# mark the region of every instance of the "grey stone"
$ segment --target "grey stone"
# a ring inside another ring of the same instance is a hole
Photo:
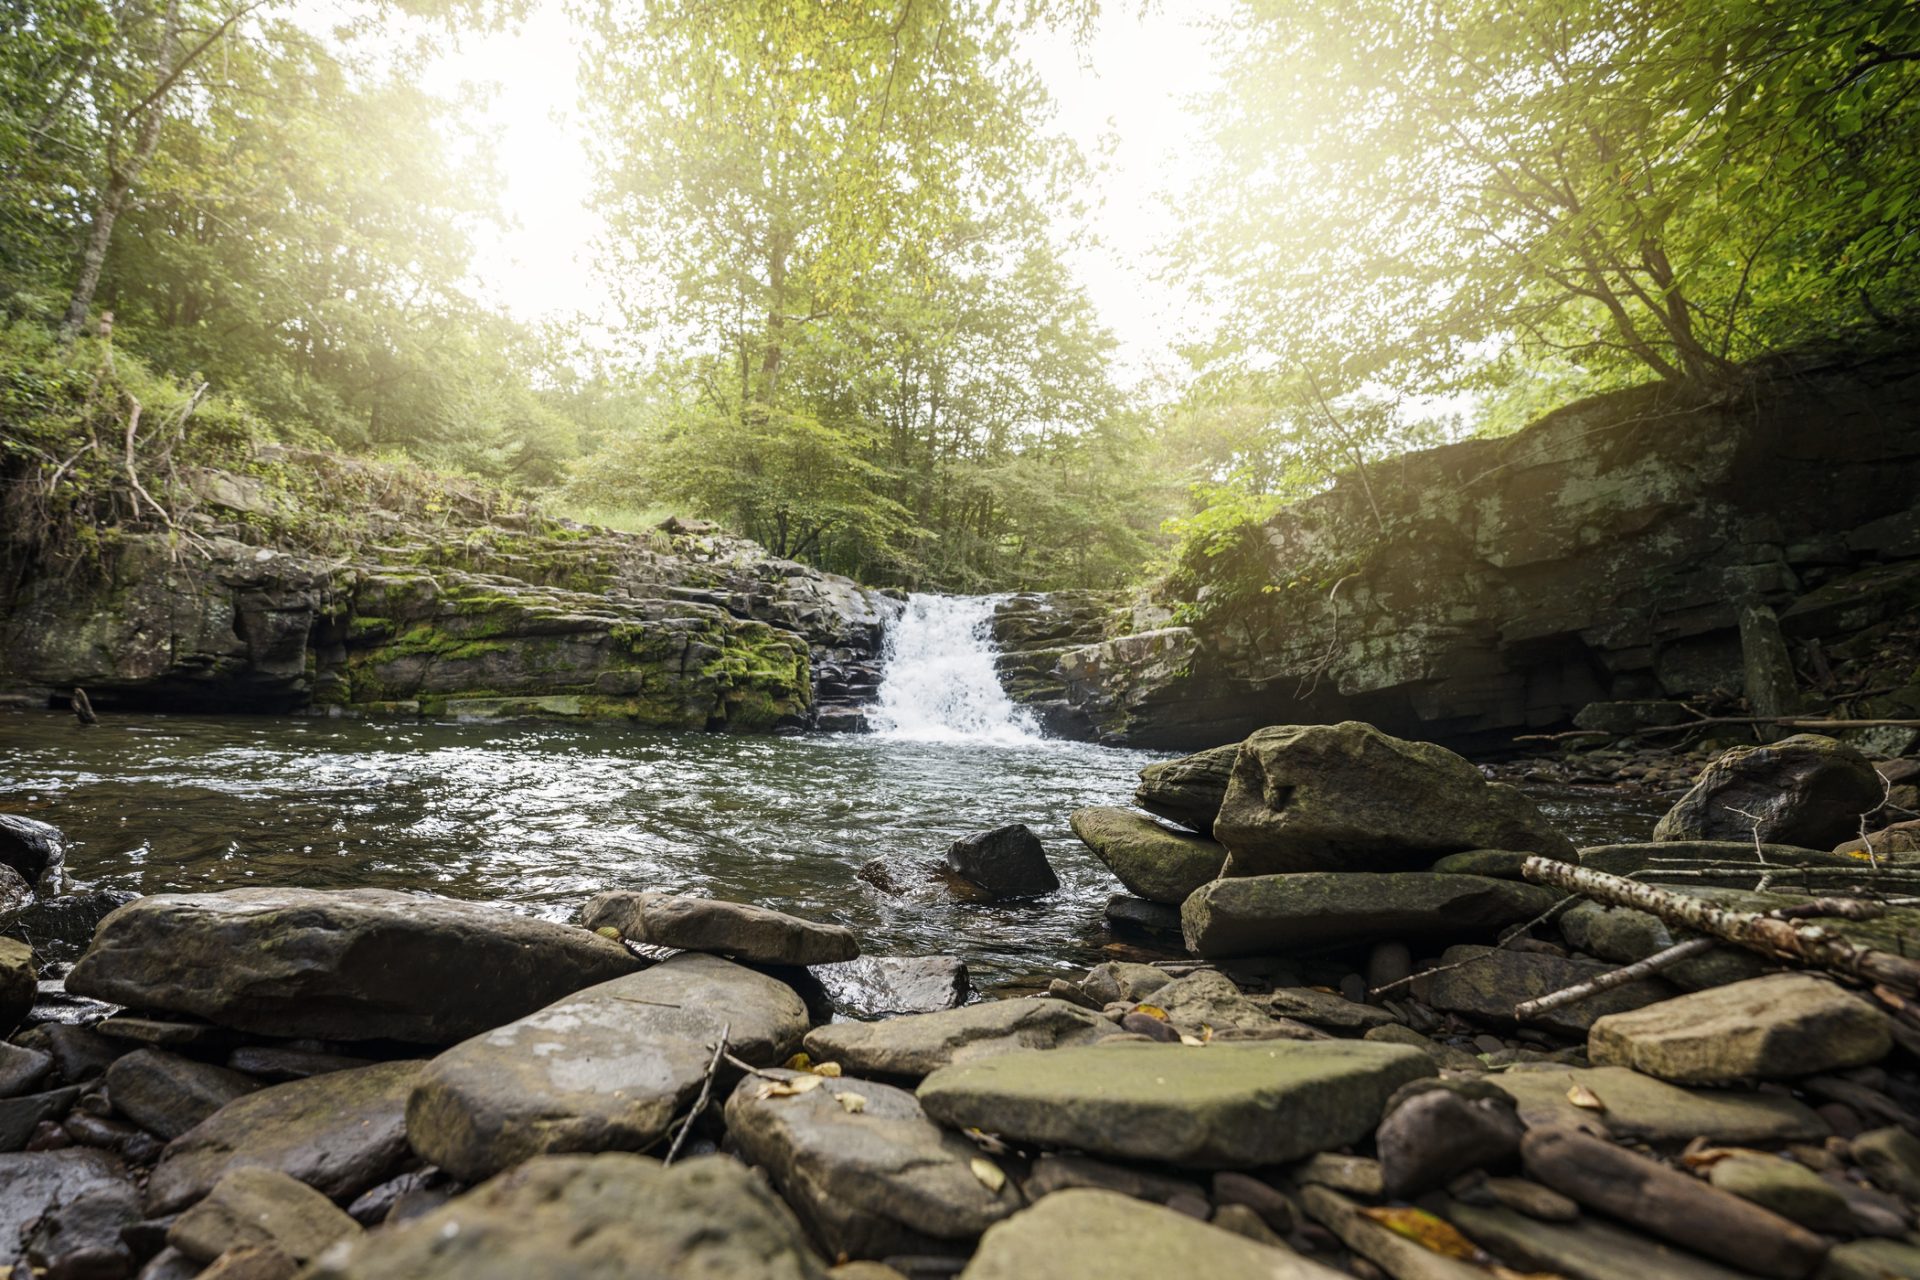
[[[1854,1220],[1848,1201],[1836,1187],[1805,1166],[1777,1156],[1747,1152],[1715,1161],[1709,1172],[1710,1184],[1812,1230],[1828,1234],[1851,1235],[1854,1230]]]
[[[34,900],[33,891],[19,874],[10,867],[0,864],[0,928],[11,928]]]
[[[1688,1090],[1617,1066],[1585,1069],[1551,1068],[1509,1070],[1489,1078],[1492,1084],[1515,1098],[1522,1119],[1530,1126],[1586,1126],[1620,1139],[1678,1146],[1702,1136],[1721,1144],[1752,1146],[1825,1139],[1831,1131],[1826,1123],[1806,1104],[1781,1094],[1725,1090]],[[1575,1086],[1601,1101],[1600,1111],[1576,1106],[1568,1096]]]
[[[166,1139],[178,1137],[233,1100],[260,1089],[260,1082],[238,1072],[153,1049],[140,1049],[115,1060],[104,1078],[115,1109],[148,1131]]]
[[[1480,1280],[1488,1273],[1473,1264],[1440,1254],[1368,1217],[1358,1205],[1336,1191],[1321,1185],[1308,1185],[1302,1189],[1302,1203],[1308,1215],[1331,1231],[1353,1253],[1372,1262],[1381,1271],[1397,1280]]]
[[[1098,1006],[1121,1001],[1138,1002],[1147,1000],[1173,980],[1172,975],[1157,966],[1120,961],[1110,961],[1094,966],[1080,985],[1085,994]]]
[[[1180,911],[1175,907],[1167,904],[1153,902],[1127,894],[1118,894],[1109,898],[1104,911],[1104,916],[1109,925],[1120,931],[1129,931],[1153,935],[1179,935],[1181,931]]]
[[[1621,965],[1633,963],[1697,934],[1684,930],[1676,931],[1650,913],[1584,901],[1558,916],[1555,922],[1571,947]],[[1741,981],[1770,971],[1770,961],[1758,954],[1729,944],[1662,968],[1661,976],[1682,989],[1695,990]]]
[[[79,1086],[69,1086],[61,1088],[0,1101],[0,1152],[18,1151],[23,1149],[34,1130],[43,1121],[58,1120],[70,1110],[79,1095]]]
[[[1431,940],[1462,940],[1493,936],[1503,927],[1537,917],[1550,908],[1560,895],[1543,887],[1483,877],[1415,872],[1392,874],[1305,872],[1219,879],[1197,890],[1182,907],[1183,930],[1188,949],[1209,959],[1300,951],[1387,936]]]
[[[408,1139],[419,1156],[472,1183],[542,1153],[644,1150],[663,1135],[672,1119],[698,1093],[724,1027],[732,1054],[757,1065],[777,1064],[793,1052],[808,1024],[802,999],[784,983],[717,957],[689,951],[636,974],[586,989],[528,1016],[470,1039],[440,1054],[423,1071],[406,1109]]]
[[[828,1256],[875,1258],[896,1254],[965,1252],[990,1225],[1016,1211],[1022,1202],[1010,1178],[990,1189],[971,1165],[986,1158],[975,1144],[930,1122],[910,1092],[870,1081],[808,1077],[785,1071],[769,1073],[779,1080],[812,1079],[821,1083],[795,1095],[764,1077],[747,1076],[734,1090],[724,1109],[728,1135],[745,1159],[765,1169]]]
[[[950,871],[995,897],[1037,896],[1058,890],[1060,881],[1047,860],[1039,838],[1023,824],[1013,824],[956,840],[947,850],[945,864]]]
[[[1173,1210],[1103,1190],[1077,1189],[1056,1192],[990,1230],[960,1277],[967,1280],[1132,1280],[1191,1274],[1214,1280],[1338,1280],[1341,1274],[1286,1250],[1261,1244],[1205,1224]]]
[[[1750,1280],[1749,1273],[1732,1269],[1590,1215],[1568,1223],[1544,1221],[1507,1209],[1454,1202],[1446,1206],[1444,1216],[1470,1238],[1512,1266],[1534,1269],[1570,1280],[1734,1280]]]
[[[1306,1159],[1293,1172],[1294,1181],[1306,1185],[1318,1185],[1353,1194],[1374,1197],[1384,1196],[1384,1174],[1379,1162],[1371,1158],[1322,1151]]]
[[[582,930],[475,903],[385,890],[243,889],[211,894],[151,896],[134,901],[108,915],[66,982],[70,990],[104,1000],[191,1015],[259,1034],[354,1040],[388,1038],[428,1044],[451,1042],[535,1010],[567,993],[638,968],[639,962],[617,943]]]
[[[1859,835],[1860,816],[1880,806],[1885,786],[1866,758],[1852,747],[1820,735],[1798,734],[1767,745],[1733,748],[1707,767],[1689,792],[1655,825],[1654,840],[1756,840],[1822,850]]]
[[[710,898],[627,891],[609,891],[594,896],[584,907],[581,920],[588,930],[614,927],[627,941],[724,955],[746,963],[800,966],[844,962],[859,957],[859,946],[851,930],[841,926],[820,924],[758,906]]]
[[[837,1023],[815,1028],[805,1036],[805,1049],[817,1061],[835,1061],[850,1073],[916,1080],[941,1067],[1020,1049],[1051,1049],[1066,1045],[1085,1044],[1117,1033],[1118,1029],[1105,1018],[1062,1000],[1018,998],[983,1002],[952,1010],[863,1023]]]
[[[1240,743],[1236,742],[1177,759],[1146,766],[1140,770],[1140,782],[1135,791],[1135,801],[1141,808],[1208,836],[1223,802]]]
[[[1523,851],[1488,849],[1476,849],[1448,855],[1434,862],[1429,869],[1435,873],[1482,876],[1499,879],[1523,880],[1522,866],[1528,859],[1539,855]]]
[[[0,1036],[10,1032],[24,1019],[33,1006],[37,993],[37,972],[31,948],[25,943],[12,938],[0,937]]]
[[[1200,1035],[1204,1029],[1219,1032],[1232,1030],[1281,1038],[1311,1038],[1301,1036],[1282,1019],[1276,1019],[1265,1000],[1246,997],[1232,980],[1219,971],[1202,969],[1167,984],[1153,994],[1150,1003],[1164,1011],[1168,1022],[1190,1034]]]
[[[43,1214],[87,1194],[130,1184],[124,1166],[117,1157],[87,1147],[45,1152],[0,1153],[0,1262],[11,1261],[24,1229]]]
[[[231,1249],[272,1245],[297,1263],[310,1261],[336,1242],[361,1235],[361,1227],[326,1196],[274,1169],[242,1167],[225,1172],[204,1198],[180,1215],[167,1232],[168,1244],[190,1258],[209,1263]]]
[[[1468,1170],[1505,1168],[1515,1162],[1524,1130],[1511,1097],[1489,1084],[1424,1081],[1406,1087],[1389,1104],[1374,1136],[1387,1195],[1408,1200],[1441,1187]]]
[[[643,1275],[668,1280],[721,1280],[724,1276],[759,1280],[825,1280],[826,1270],[814,1256],[792,1214],[758,1176],[723,1157],[696,1157],[667,1168],[647,1157],[621,1153],[596,1155],[536,1157],[431,1213],[349,1242],[323,1255],[306,1273],[307,1280],[624,1280]]]
[[[950,956],[864,957],[848,962],[816,966],[812,972],[828,993],[836,1009],[860,1018],[943,1011],[963,1005],[971,991],[969,970],[964,960]]]
[[[1413,982],[1412,994],[1435,1009],[1467,1014],[1499,1024],[1513,1025],[1515,1006],[1613,971],[1616,966],[1515,950],[1474,946],[1454,946],[1442,953],[1440,969]],[[1610,1013],[1623,1012],[1671,998],[1677,990],[1662,980],[1653,977],[1611,989],[1539,1016],[1533,1023],[1572,1035],[1584,1034],[1596,1020]]]
[[[103,1076],[113,1063],[134,1049],[131,1044],[102,1036],[90,1027],[76,1024],[53,1024],[47,1027],[48,1047],[53,1056],[58,1074],[69,1082],[89,1081]]]
[[[55,1280],[71,1280],[75,1277],[130,1274],[135,1264],[131,1250],[122,1241],[122,1232],[141,1221],[139,1192],[130,1183],[109,1179],[50,1209],[29,1232],[25,1244],[26,1258]],[[12,1242],[0,1242],[10,1249]]]
[[[1334,725],[1279,726],[1256,731],[1240,747],[1213,834],[1233,856],[1233,874],[1252,875],[1305,871],[1395,871],[1425,867],[1446,854],[1481,848],[1520,849],[1572,858],[1575,850],[1565,836],[1554,830],[1531,800],[1513,788],[1489,782],[1470,762],[1441,747],[1391,737],[1363,722],[1349,721]]]
[[[1145,900],[1178,906],[1194,891],[1219,876],[1227,851],[1209,838],[1176,831],[1128,810],[1108,807],[1078,809],[1071,816],[1071,828],[1132,894]]]
[[[1625,736],[1639,729],[1663,727],[1682,724],[1697,718],[1683,703],[1665,700],[1625,700],[1589,703],[1573,717],[1574,727]]]
[[[1893,1040],[1885,1015],[1825,977],[1791,971],[1704,990],[1632,1011],[1612,1014],[1595,1021],[1589,1033],[1588,1056],[1597,1065],[1620,1065],[1681,1084],[1712,1084],[1748,1078],[1771,1079],[1811,1075],[1874,1063],[1891,1051]]]
[[[1393,1015],[1384,1009],[1354,1002],[1343,996],[1306,987],[1288,987],[1275,990],[1265,999],[1268,1010],[1275,1015],[1294,1019],[1311,1025],[1348,1030],[1364,1030],[1396,1023]]]
[[[242,1045],[228,1054],[227,1065],[230,1070],[266,1080],[283,1081],[299,1079],[372,1065],[372,1061],[366,1058],[284,1045]]]
[[[1480,1183],[1480,1188],[1491,1202],[1542,1221],[1555,1222],[1572,1222],[1580,1217],[1579,1206],[1572,1199],[1539,1184],[1519,1177],[1488,1177]]]
[[[999,1056],[943,1068],[923,1081],[917,1094],[928,1114],[941,1123],[964,1128],[983,1128],[1015,1140],[1123,1159],[1154,1159],[1184,1167],[1212,1169],[1264,1166],[1353,1142],[1372,1130],[1389,1095],[1402,1084],[1435,1072],[1427,1057],[1403,1046],[1329,1040],[1216,1043],[1200,1047],[1129,1042]]]
[[[1850,1142],[1851,1157],[1881,1190],[1911,1202],[1920,1202],[1920,1140],[1900,1126],[1889,1126],[1860,1134]]]
[[[1476,1071],[1483,1068],[1483,1064],[1473,1052],[1440,1042],[1398,1023],[1391,1023],[1368,1029],[1362,1037],[1366,1040],[1407,1045],[1414,1047],[1425,1053],[1443,1070]]]
[[[424,1064],[405,1060],[276,1085],[237,1099],[168,1144],[148,1183],[147,1206],[155,1214],[173,1212],[203,1197],[229,1169],[251,1166],[278,1170],[341,1202],[390,1176],[407,1155],[404,1108]]]
[[[41,1083],[52,1069],[53,1061],[49,1054],[0,1040],[0,1099],[27,1093]]]
[[[63,865],[66,840],[62,832],[55,825],[18,815],[0,813],[0,865],[15,871],[30,890],[53,887],[48,882],[49,871],[57,879]]]
[[[1123,1164],[1076,1154],[1044,1153],[1035,1160],[1032,1170],[1023,1184],[1028,1200],[1037,1200],[1054,1192],[1074,1188],[1091,1188],[1111,1191],[1135,1199],[1170,1205],[1199,1194],[1202,1189],[1198,1182],[1139,1165]]]

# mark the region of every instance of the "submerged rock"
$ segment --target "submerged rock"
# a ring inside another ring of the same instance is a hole
[[[640,962],[618,944],[593,933],[471,902],[384,890],[241,889],[209,894],[167,894],[137,899],[109,915],[66,982],[73,992],[127,1005],[187,1014],[258,1034],[350,1040],[389,1038],[427,1044],[447,1043],[524,1015],[570,992],[636,969]]]
[[[1414,1048],[1363,1041],[1274,1041],[1188,1045],[1127,1042],[1004,1055],[942,1068],[923,1081],[917,1093],[928,1114],[948,1126],[983,1129],[1017,1141],[1073,1149],[1121,1159],[1143,1159],[1202,1169],[1244,1168],[1280,1163],[1354,1142],[1372,1131],[1389,1096],[1404,1083],[1436,1073],[1430,1060]]]
[[[1706,768],[1692,788],[1655,827],[1654,840],[1755,840],[1823,850],[1860,835],[1861,816],[1881,806],[1886,784],[1860,752],[1830,737],[1801,733],[1767,745],[1731,749]]]
[[[1205,885],[1187,899],[1181,912],[1186,944],[1194,954],[1211,959],[1297,951],[1388,936],[1413,939],[1452,940],[1493,936],[1503,927],[1535,918],[1550,908],[1560,895],[1539,886],[1475,876],[1417,872],[1390,874],[1302,872],[1287,874],[1225,878]]]
[[[1612,1014],[1593,1023],[1589,1037],[1589,1056],[1596,1065],[1621,1065],[1676,1083],[1711,1084],[1743,1079],[1779,1079],[1836,1071],[1877,1062],[1891,1050],[1893,1042],[1886,1015],[1825,977],[1792,972],[1763,976],[1721,987],[1710,988],[1629,1012]]]
[[[1039,838],[1023,824],[1012,824],[957,840],[948,848],[945,863],[948,870],[997,898],[1035,896],[1056,891],[1061,885],[1047,858]]]
[[[1236,742],[1174,760],[1148,765],[1140,770],[1140,782],[1135,791],[1135,803],[1150,812],[1177,823],[1203,835],[1211,835],[1226,792],[1240,744]]]
[[[1523,850],[1573,860],[1574,845],[1549,824],[1532,801],[1513,788],[1487,781],[1469,761],[1439,746],[1393,738],[1360,721],[1335,725],[1280,726],[1257,731],[1240,746],[1213,834],[1232,854],[1232,875],[1252,875],[1304,871],[1387,871],[1423,868],[1445,855],[1480,848]]]
[[[1177,906],[1198,888],[1219,876],[1227,851],[1212,839],[1175,831],[1138,814],[1120,808],[1087,808],[1072,812],[1071,828],[1132,894],[1144,899]]]
[[[582,923],[590,931],[612,926],[628,941],[722,955],[748,963],[801,966],[845,962],[860,956],[859,946],[851,930],[838,925],[824,925],[754,905],[682,895],[611,890],[594,896],[583,908]]]
[[[965,1062],[1021,1049],[1051,1049],[1090,1042],[1119,1033],[1118,1027],[1100,1015],[1061,1000],[1046,998],[1017,998],[984,1002],[947,1011],[868,1022],[835,1023],[813,1029],[805,1037],[805,1049],[816,1061],[836,1061],[851,1073],[916,1080],[950,1063]]]
[[[757,1280],[826,1280],[826,1271],[811,1251],[792,1213],[752,1171],[724,1157],[699,1157],[668,1167],[644,1156],[613,1154],[537,1157],[432,1212],[357,1239],[326,1253],[306,1274],[308,1280],[527,1280],[531,1276],[571,1280],[621,1280],[640,1275],[670,1280],[753,1277]]]
[[[51,824],[19,815],[0,813],[0,865],[15,870],[31,891],[53,886],[51,882],[59,879],[64,860],[65,838],[59,828]]]
[[[720,958],[687,952],[642,972],[580,991],[548,1007],[455,1046],[427,1064],[406,1108],[408,1138],[417,1154],[466,1181],[477,1181],[532,1157],[551,1153],[643,1150],[662,1136],[704,1081],[724,1027],[731,1053],[756,1065],[778,1063],[796,1048],[808,1024],[805,1004],[787,984]]]

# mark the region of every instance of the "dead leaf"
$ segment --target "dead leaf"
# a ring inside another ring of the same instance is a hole
[[[1429,1212],[1411,1207],[1364,1207],[1359,1211],[1368,1218],[1439,1255],[1464,1261],[1476,1258],[1480,1252],[1477,1247],[1448,1222]]]
[[[998,1193],[1006,1184],[1007,1176],[999,1166],[984,1157],[975,1157],[970,1162],[969,1167],[974,1176],[991,1192]]]
[[[783,1097],[794,1096],[806,1093],[824,1084],[824,1078],[818,1075],[804,1074],[789,1080],[779,1080],[771,1082],[762,1088],[757,1096],[762,1099],[773,1097]]]
[[[796,1052],[783,1065],[784,1069],[794,1071],[808,1071],[812,1066],[812,1062],[808,1054],[804,1052]]]
[[[1133,1012],[1137,1012],[1162,1021],[1167,1021],[1169,1016],[1165,1010],[1157,1006],[1142,1003],[1136,1006]]]
[[[1185,1033],[1181,1033],[1179,1039],[1181,1044],[1197,1047],[1202,1046],[1207,1042],[1202,1039],[1193,1035]]]
[[[1575,1082],[1568,1088],[1566,1096],[1575,1107],[1597,1112],[1603,1112],[1607,1110],[1606,1104],[1594,1091],[1582,1084]]]
[[[828,1061],[815,1064],[810,1068],[811,1072],[819,1077],[830,1078],[841,1078],[842,1070],[840,1063]]]
[[[867,1100],[863,1095],[849,1091],[835,1094],[836,1099],[843,1110],[851,1114],[859,1114],[865,1111]]]

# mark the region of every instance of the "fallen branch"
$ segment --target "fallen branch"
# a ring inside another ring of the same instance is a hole
[[[1920,993],[1920,962],[1857,944],[1816,925],[1796,924],[1779,916],[1732,910],[1703,900],[1577,865],[1535,856],[1522,863],[1522,875],[1531,882],[1560,888],[1603,903],[1644,911],[1665,921],[1782,960],[1793,961],[1911,993]],[[1792,907],[1798,914],[1819,909],[1823,915],[1850,914],[1861,908],[1839,907],[1837,900],[1824,900]]]
[[[1703,954],[1722,944],[1718,938],[1696,937],[1675,944],[1619,969],[1598,975],[1591,979],[1515,1006],[1515,1020],[1525,1021],[1660,972],[1683,960]]]
[[[1470,966],[1480,962],[1494,951],[1508,949],[1514,941],[1530,935],[1532,928],[1548,923],[1573,906],[1577,900],[1570,897],[1558,901],[1539,916],[1516,927],[1489,951],[1477,953],[1464,960],[1432,967],[1371,989],[1367,993],[1374,998],[1410,985],[1424,978]]]
[[[703,1078],[702,1087],[693,1105],[681,1125],[663,1160],[663,1165],[670,1165],[675,1159],[698,1117],[704,1112],[710,1100],[713,1083],[721,1062],[726,1055],[730,1026],[729,1022],[724,1024],[719,1038]]]
[[[1838,730],[1875,727],[1920,728],[1920,719],[1857,719],[1727,716],[1700,716],[1695,719],[1667,725],[1648,726],[1623,732],[1581,729],[1548,734],[1516,735],[1514,742],[1556,742],[1582,738],[1638,738],[1670,733],[1684,733],[1698,728],[1725,725],[1780,727],[1811,730]]]

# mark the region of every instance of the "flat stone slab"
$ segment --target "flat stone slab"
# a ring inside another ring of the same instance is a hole
[[[115,1109],[140,1126],[166,1140],[179,1137],[229,1103],[262,1087],[258,1080],[229,1069],[155,1049],[140,1049],[116,1059],[105,1074],[105,1083]]]
[[[1070,820],[1073,831],[1132,894],[1142,899],[1178,906],[1196,889],[1218,877],[1226,857],[1225,848],[1210,838],[1172,829],[1133,811],[1110,806],[1074,810]]]
[[[988,1001],[946,1011],[867,1022],[834,1023],[811,1030],[805,1037],[805,1049],[815,1061],[834,1061],[853,1074],[917,1080],[941,1067],[1018,1050],[1055,1048],[1088,1043],[1120,1033],[1117,1025],[1089,1009],[1052,998],[1016,998]]]
[[[1144,766],[1139,772],[1140,781],[1135,791],[1135,801],[1140,807],[1201,834],[1209,836],[1227,789],[1240,744],[1236,742],[1177,759]]]
[[[1483,946],[1462,945],[1447,948],[1433,974],[1414,980],[1412,994],[1436,1009],[1462,1013],[1496,1023],[1513,1025],[1515,1006],[1614,971],[1615,965]],[[1584,1035],[1598,1018],[1670,999],[1678,990],[1660,978],[1650,978],[1629,983],[1552,1010],[1533,1022],[1569,1035]]]
[[[297,1263],[309,1261],[339,1240],[361,1235],[362,1227],[324,1195],[276,1170],[241,1166],[226,1173],[203,1199],[180,1215],[167,1232],[167,1243],[195,1261],[211,1262],[232,1248],[272,1246]]]
[[[724,1027],[732,1054],[760,1066],[781,1061],[796,1048],[808,1024],[805,1003],[786,983],[717,957],[688,951],[645,971],[583,990],[535,1013],[450,1048],[426,1066],[407,1106],[408,1139],[419,1156],[472,1183],[539,1154],[643,1150],[658,1139],[699,1090]]]
[[[1686,1251],[1588,1215],[1572,1223],[1544,1222],[1505,1208],[1451,1202],[1443,1215],[1476,1243],[1512,1265],[1578,1280],[1751,1280],[1749,1274],[1714,1263]]]
[[[1046,1195],[1038,1203],[989,1230],[960,1280],[1157,1280],[1186,1275],[1215,1280],[1337,1280],[1344,1275],[1283,1248],[1261,1244],[1164,1207],[1105,1190],[1069,1189]]]
[[[1305,872],[1220,879],[1201,887],[1186,900],[1181,913],[1185,942],[1192,953],[1210,959],[1281,953],[1387,937],[1428,940],[1466,940],[1493,936],[1506,926],[1532,919],[1547,911],[1561,895],[1544,887],[1488,877],[1420,872],[1386,874]]]
[[[537,1157],[432,1212],[373,1233],[328,1252],[302,1275],[308,1280],[623,1280],[640,1276],[685,1280],[749,1277],[759,1280],[826,1280],[826,1273],[791,1212],[753,1171],[725,1157],[697,1157],[666,1167],[651,1158],[622,1153]]]
[[[71,992],[139,1008],[190,1014],[219,1024],[266,1035],[344,1040],[391,1039],[427,1044],[447,1044],[529,1013],[572,991],[635,970],[640,962],[617,943],[577,928],[515,914],[483,904],[386,890],[243,889],[211,894],[167,894],[140,898],[114,911],[101,922],[91,946],[66,979]]]
[[[1127,1042],[1005,1055],[944,1068],[923,1081],[917,1093],[928,1116],[955,1128],[981,1128],[1020,1141],[1127,1159],[1153,1160],[1191,1168],[1224,1169],[1278,1164],[1356,1141],[1372,1132],[1390,1095],[1403,1084],[1438,1073],[1429,1057],[1408,1046],[1349,1040],[1272,1040],[1194,1045]]]
[[[851,961],[861,954],[853,931],[838,925],[821,924],[759,906],[685,895],[611,890],[594,896],[584,907],[581,920],[589,931],[611,926],[629,941],[721,955],[754,964],[813,965]]]
[[[1725,1145],[1759,1146],[1805,1140],[1818,1141],[1830,1136],[1830,1127],[1809,1106],[1780,1094],[1722,1090],[1689,1090],[1617,1066],[1583,1069],[1511,1070],[1488,1076],[1488,1081],[1515,1099],[1522,1119],[1530,1126],[1598,1127],[1618,1138],[1661,1145],[1683,1144],[1703,1135]],[[1603,1110],[1577,1107],[1568,1094],[1576,1086],[1601,1100]]]
[[[744,1078],[724,1106],[728,1135],[745,1159],[765,1169],[829,1256],[876,1258],[899,1254],[964,1253],[987,1228],[1021,1208],[1022,1201],[1010,1177],[991,1190],[976,1172],[972,1162],[986,1158],[974,1143],[929,1121],[912,1093],[872,1081],[813,1077],[781,1071],[769,1073],[781,1080],[817,1080],[807,1091],[795,1094],[758,1075]]]
[[[334,1200],[345,1201],[390,1176],[407,1157],[404,1108],[424,1064],[406,1061],[378,1064],[273,1086],[237,1099],[168,1144],[147,1185],[147,1208],[155,1215],[173,1212],[204,1196],[225,1173],[239,1167],[264,1167],[285,1173]]]
[[[971,990],[970,973],[964,960],[953,956],[915,956],[893,957],[864,956],[848,962],[817,966],[811,971],[831,998],[836,1010],[861,1018],[944,1011],[964,1004]]]
[[[1597,1065],[1624,1065],[1678,1084],[1711,1084],[1743,1079],[1783,1079],[1841,1070],[1876,1062],[1890,1052],[1893,1042],[1886,1015],[1830,980],[1810,973],[1790,972],[1764,976],[1701,991],[1596,1021],[1589,1034],[1589,1058]]]

